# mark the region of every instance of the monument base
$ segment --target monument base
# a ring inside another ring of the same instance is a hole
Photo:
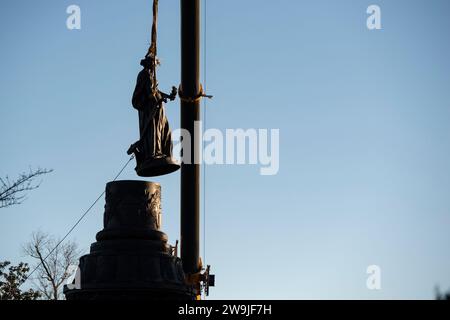
[[[193,288],[185,283],[185,277],[180,258],[172,254],[172,249],[167,243],[167,236],[159,230],[161,222],[160,193],[160,184],[142,181],[117,181],[106,184],[104,224],[104,229],[96,235],[97,242],[91,244],[90,253],[80,258],[79,270],[80,274],[79,288],[75,289],[63,288],[67,300],[191,300],[195,299]]]

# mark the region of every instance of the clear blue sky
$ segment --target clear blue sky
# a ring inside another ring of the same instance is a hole
[[[210,298],[322,298],[326,299],[433,298],[433,287],[439,283],[444,290],[450,287],[450,166],[450,46],[448,42],[450,2],[446,0],[419,1],[397,0],[220,1],[210,0],[207,6],[207,88],[215,99],[208,104],[207,127],[224,128],[280,128],[280,173],[275,176],[260,176],[258,166],[208,166],[207,171],[207,210],[206,263],[211,264],[218,279]],[[137,115],[130,103],[140,59],[147,50],[151,21],[151,0],[109,1],[104,0],[44,1],[2,1],[0,13],[0,151],[0,175],[13,177],[31,166],[55,169],[22,205],[0,210],[0,260],[22,261],[21,245],[38,229],[63,236],[127,160],[126,149],[137,137]],[[160,5],[159,34],[159,55],[164,63],[159,72],[160,87],[164,89],[180,82],[179,1],[161,0]],[[179,236],[179,173],[154,179],[163,186],[164,229],[173,243]],[[103,199],[79,226],[71,237],[86,251],[102,225]],[[366,27],[366,7],[377,3],[382,9],[382,31],[369,31]],[[82,29],[71,31],[66,28],[66,9],[71,3],[81,6]],[[372,264],[380,265],[382,291],[371,291],[366,288],[366,267]],[[166,106],[171,128],[179,127],[179,106],[177,101]],[[121,179],[137,179],[132,164],[122,175]]]

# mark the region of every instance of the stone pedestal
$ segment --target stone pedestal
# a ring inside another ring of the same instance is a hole
[[[161,300],[193,300],[195,296],[191,287],[186,285],[180,258],[172,255],[171,248],[167,243],[167,236],[160,231],[161,223],[161,189],[159,184],[145,181],[117,181],[106,184],[104,223],[104,229],[98,233],[96,237],[97,241],[91,245],[90,253],[80,258],[79,268],[81,280],[79,289],[64,289],[67,300],[134,300],[138,299]]]

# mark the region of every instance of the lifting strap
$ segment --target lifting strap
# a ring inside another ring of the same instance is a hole
[[[153,19],[151,33],[151,43],[145,58],[151,58],[153,61],[152,66],[150,70],[150,75],[152,79],[152,92],[155,97],[158,91],[157,86],[158,88],[158,83],[156,77],[156,68],[159,64],[159,60],[157,58],[157,27],[158,5],[158,0],[153,0],[153,5],[152,9],[153,15]]]

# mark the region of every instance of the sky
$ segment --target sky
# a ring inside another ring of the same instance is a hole
[[[201,79],[209,93],[214,95],[203,113],[206,128],[259,128],[280,130],[280,167],[277,175],[260,176],[258,165],[210,165],[205,169],[203,221],[207,221],[201,251],[204,261],[216,275],[216,287],[211,289],[210,299],[433,299],[436,284],[444,290],[450,289],[450,196],[450,45],[448,41],[450,2],[446,0],[374,0],[230,1],[206,0],[206,42],[201,53],[206,55],[206,79]],[[22,205],[0,209],[0,260],[31,262],[20,249],[38,229],[62,238],[129,158],[125,151],[138,137],[137,114],[130,102],[141,60],[148,47],[151,24],[151,1],[85,0],[35,1],[9,0],[1,2],[0,19],[0,176],[16,177],[20,172],[39,167],[53,169]],[[180,83],[179,1],[161,0],[159,6],[158,53],[162,61],[158,74],[161,91]],[[172,244],[179,238],[179,172],[151,179],[162,184],[163,228]],[[102,228],[103,198],[69,236],[87,253],[96,233]],[[367,7],[373,4],[380,6],[382,30],[367,30]],[[81,8],[81,30],[68,30],[66,8],[73,3]],[[381,290],[369,290],[366,285],[369,265],[379,265],[381,272]],[[179,100],[165,105],[171,128],[179,128]],[[119,179],[137,179],[132,162]]]

